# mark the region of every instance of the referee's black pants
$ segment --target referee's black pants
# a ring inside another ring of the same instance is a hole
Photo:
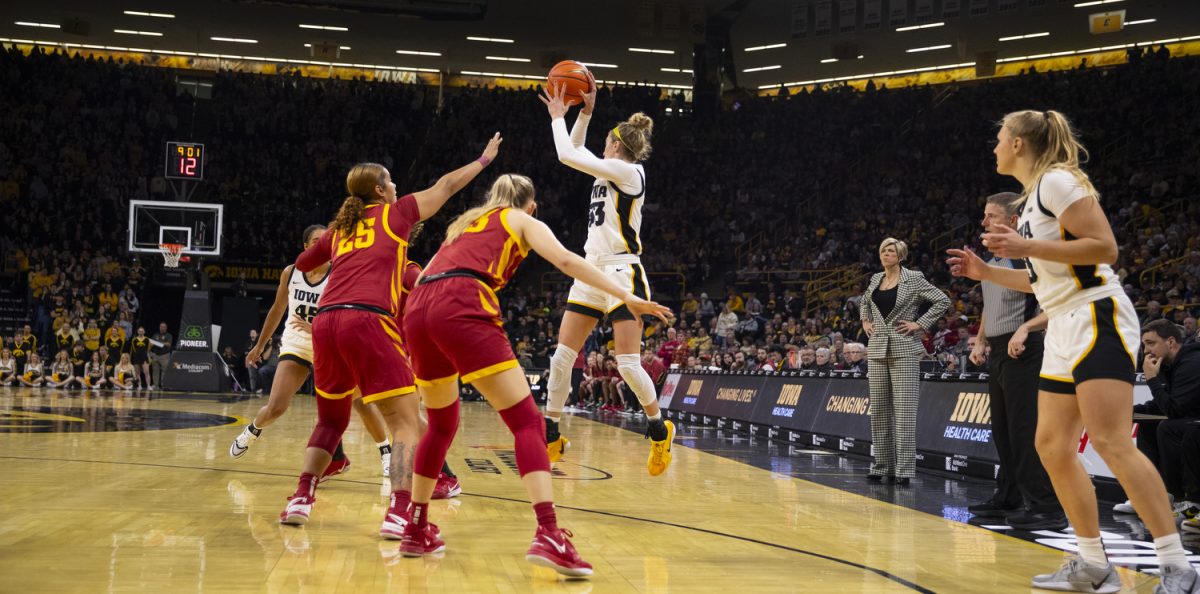
[[[993,428],[993,440],[997,450],[1000,465],[994,502],[1005,507],[1018,508],[1027,506],[1033,512],[1054,512],[1062,511],[1050,480],[1040,460],[1035,444],[1038,414],[1038,398],[1039,376],[1042,361],[1044,332],[1029,333],[1025,343],[1025,351],[1016,359],[1008,356],[1007,349],[1012,333],[987,339],[992,350],[988,363],[991,419]]]

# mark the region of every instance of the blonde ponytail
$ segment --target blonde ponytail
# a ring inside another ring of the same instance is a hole
[[[1013,136],[1021,138],[1029,147],[1034,158],[1033,178],[1035,185],[1024,189],[1019,202],[1023,203],[1036,187],[1036,183],[1049,171],[1059,169],[1069,172],[1085,190],[1087,194],[1099,199],[1099,193],[1091,182],[1089,177],[1081,168],[1081,163],[1088,161],[1088,152],[1078,139],[1069,121],[1064,114],[1052,110],[1044,111],[1025,110],[1007,114],[1002,121],[1002,125],[1008,127]]]
[[[627,121],[620,123],[613,129],[613,133],[622,146],[626,155],[633,161],[638,162],[646,160],[651,155],[651,138],[653,131],[653,120],[641,111],[630,116]]]
[[[466,230],[480,218],[490,211],[497,208],[524,208],[534,199],[535,189],[531,179],[525,176],[516,174],[503,174],[498,177],[489,190],[484,204],[471,208],[460,215],[449,225],[443,245],[449,245],[459,238]]]

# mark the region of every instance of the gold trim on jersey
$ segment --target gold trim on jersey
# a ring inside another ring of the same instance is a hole
[[[401,238],[391,229],[389,224],[390,218],[389,214],[393,204],[385,204],[381,218],[382,227],[389,236],[402,245],[407,245],[407,242]]]
[[[363,396],[362,401],[367,404],[388,398],[400,396],[415,393],[416,389],[415,385],[413,386],[407,386],[390,390],[383,392]]]
[[[507,220],[507,214],[511,209],[503,209],[500,214],[500,219],[501,223],[510,236],[511,240],[515,243],[523,258],[528,255],[529,249],[527,246],[523,246],[520,238],[511,228]],[[508,246],[508,242],[505,243],[505,251],[507,251]]]
[[[1123,347],[1133,362],[1136,371],[1137,365],[1136,357],[1124,339],[1124,337],[1120,330],[1118,320],[1119,304],[1114,296],[1109,298],[1113,303],[1113,321],[1114,329]]]
[[[325,398],[330,399],[336,400],[344,398],[354,393],[355,389],[353,388],[349,390],[342,393],[329,393],[324,391],[319,388],[315,388],[318,395]]]
[[[515,359],[511,359],[500,363],[492,365],[468,374],[463,375],[461,379],[462,383],[471,383],[478,379],[505,371],[511,369],[519,367],[519,362]]]
[[[459,376],[456,372],[455,374],[441,378],[430,380],[425,380],[418,378],[415,379],[415,384],[419,387],[433,387],[454,381],[458,379]]]
[[[1098,317],[1095,300],[1089,304],[1089,309],[1091,313],[1092,327],[1092,331],[1093,335],[1090,344],[1084,352],[1075,363],[1071,367],[1072,373],[1074,373],[1075,368],[1085,360],[1094,348],[1098,340],[1099,333],[1098,328]]]

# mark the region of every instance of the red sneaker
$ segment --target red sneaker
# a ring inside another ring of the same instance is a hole
[[[312,507],[315,497],[303,495],[293,495],[285,508],[280,514],[280,523],[297,526],[306,524],[311,513]]]
[[[419,528],[414,524],[410,523],[405,529],[402,541],[399,547],[400,554],[405,557],[420,557],[424,555],[438,553],[445,550],[445,543],[440,539],[440,535],[436,526],[430,523],[426,525],[423,529]]]
[[[462,490],[460,485],[456,477],[451,477],[441,473],[438,478],[436,485],[431,498],[436,500],[441,499],[448,499],[461,494]]]
[[[318,480],[318,484],[324,482],[333,476],[347,472],[351,464],[350,459],[346,457],[340,460],[334,460],[330,462],[325,471]]]
[[[560,529],[551,531],[539,526],[529,549],[526,554],[526,560],[534,564],[553,569],[561,574],[574,577],[589,576],[594,572],[592,566],[581,558],[568,538],[573,535],[569,530]]]

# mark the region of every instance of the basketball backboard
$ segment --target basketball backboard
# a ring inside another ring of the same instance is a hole
[[[219,257],[222,251],[221,244],[223,224],[223,205],[203,203],[131,200],[129,213],[128,250],[132,253],[160,253],[160,245],[171,243],[183,245],[182,255]]]

